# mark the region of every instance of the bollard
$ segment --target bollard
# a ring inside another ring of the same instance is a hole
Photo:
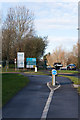
[[[35,67],[35,72],[37,72],[37,67]]]
[[[52,71],[52,84],[54,87],[56,83],[55,80],[55,76],[57,73],[57,72],[54,68]]]

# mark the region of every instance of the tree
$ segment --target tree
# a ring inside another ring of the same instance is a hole
[[[1,14],[0,16],[0,61],[2,61],[2,36],[1,23]]]
[[[36,37],[31,38],[27,40],[26,41],[25,45],[24,46],[25,56],[28,57],[34,57],[38,59],[40,59],[40,57],[42,57],[45,51],[45,49],[47,45],[47,38],[43,38],[39,37],[36,36]]]
[[[56,62],[60,62],[64,65],[62,66],[66,66],[67,54],[67,53],[64,49],[63,50],[61,46],[58,47],[54,50],[52,54],[47,54],[46,59],[47,57],[48,65],[53,66],[54,63]]]
[[[72,51],[68,53],[68,57],[67,64],[71,64],[72,63],[76,65],[78,68],[78,57],[79,59],[78,54],[79,45],[78,42],[75,46],[74,44]]]
[[[34,31],[33,20],[33,15],[29,10],[24,7],[18,7],[14,8],[10,8],[8,12],[7,17],[3,24],[3,33],[2,31],[3,35],[2,33],[3,37],[3,57],[6,57],[8,61],[9,60],[10,60],[11,55],[10,54],[14,55],[12,54],[14,53],[10,53],[13,52],[13,48],[18,47],[16,48],[16,52],[18,51],[22,51],[23,49],[22,42],[23,44],[23,38],[25,37],[29,37],[33,36],[35,29]]]
[[[26,9],[23,5],[23,7],[10,8],[8,12],[7,17],[3,24],[3,28],[2,32],[3,38],[2,37],[3,43],[3,59],[10,61],[10,60],[14,60],[15,56],[16,58],[17,52],[25,52],[25,56],[28,57],[36,57],[38,59],[43,55],[47,44],[47,37],[41,38],[43,37],[37,37],[36,33],[35,35],[34,22],[34,16],[32,12],[31,13],[29,9]]]
[[[78,41],[78,68],[80,68],[80,43]]]
[[[47,62],[48,67],[49,66],[53,66],[53,58],[52,54],[48,53],[46,56]]]
[[[79,69],[80,67],[80,46],[79,42],[75,45],[74,45],[72,50],[67,52],[66,50],[62,49],[62,47],[60,46],[55,49],[52,54],[49,55],[48,53],[46,57],[47,59],[48,65],[52,65],[51,66],[56,62],[60,62],[64,65],[62,66],[65,66],[72,63],[73,64],[75,64]]]

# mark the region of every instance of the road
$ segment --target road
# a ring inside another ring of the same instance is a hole
[[[50,76],[40,75],[28,75],[28,76],[30,80],[29,85],[24,88],[15,96],[4,106],[2,110],[2,114],[3,118],[41,118],[43,111],[49,95],[50,91],[46,84],[46,83],[51,81],[51,80]],[[54,92],[51,103],[49,107],[49,112],[48,110],[47,118],[76,118],[74,119],[78,118],[78,96],[77,92],[73,87],[71,82],[68,78],[58,77],[57,76],[57,80],[61,85],[61,87],[57,90]]]

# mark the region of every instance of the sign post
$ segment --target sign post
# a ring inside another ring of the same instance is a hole
[[[7,67],[8,69],[7,64],[8,63],[6,59],[6,73],[7,71]]]
[[[55,76],[57,73],[57,72],[54,68],[52,71],[52,84],[54,87],[56,82],[55,81]]]
[[[15,72],[16,70],[16,57],[14,61],[15,65]]]

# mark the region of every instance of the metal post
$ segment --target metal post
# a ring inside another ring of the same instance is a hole
[[[52,75],[52,86],[53,84],[53,73]]]
[[[55,76],[57,73],[57,71],[53,69],[52,72],[52,84],[54,87],[56,82],[55,81]]]
[[[55,86],[55,75],[52,75],[52,85]]]
[[[15,64],[15,72],[16,70],[16,57],[14,62]]]
[[[16,70],[16,62],[15,64],[15,72]]]
[[[6,73],[7,71],[7,59],[6,61]]]

